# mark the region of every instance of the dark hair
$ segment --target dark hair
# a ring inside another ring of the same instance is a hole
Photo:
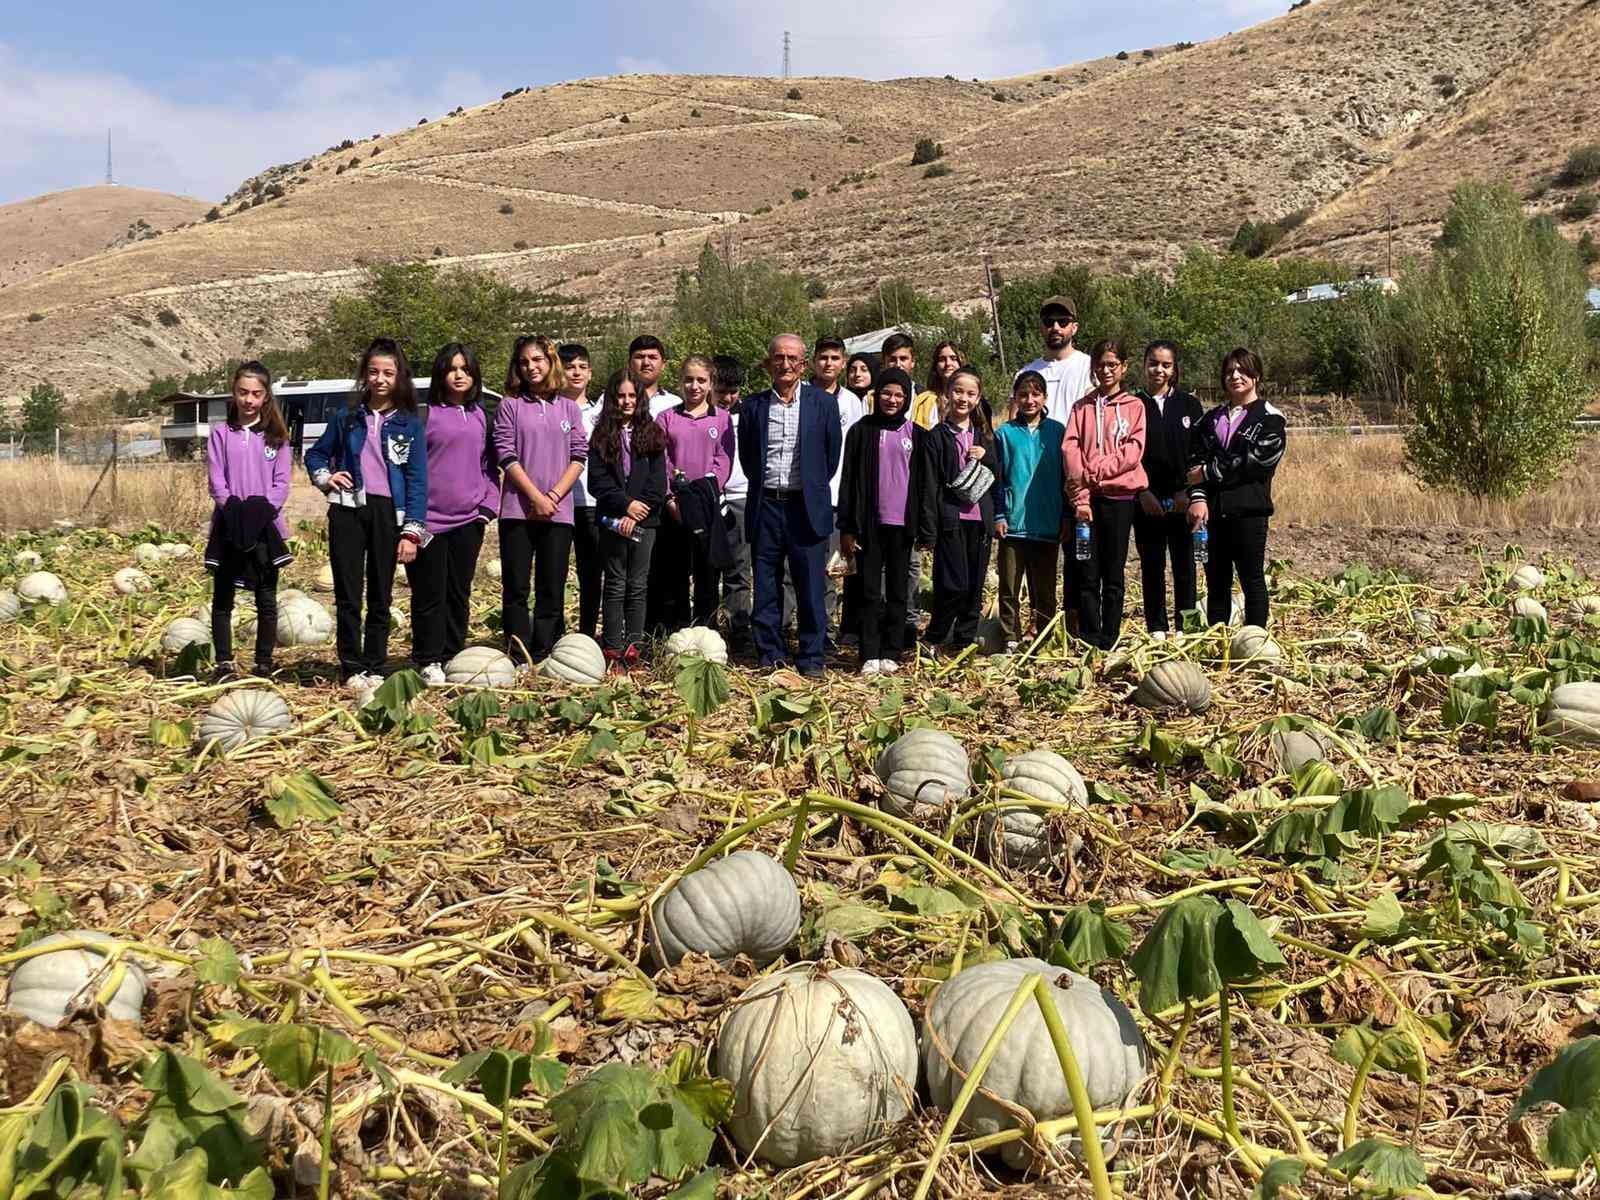
[[[1042,374],[1036,370],[1028,369],[1020,372],[1014,380],[1011,389],[1013,398],[1026,390],[1036,391],[1048,398],[1048,386]]]
[[[507,369],[504,393],[507,397],[514,396],[534,397],[522,375],[520,360],[523,350],[530,345],[536,345],[547,358],[550,365],[541,396],[553,396],[560,392],[565,381],[560,358],[553,340],[544,334],[520,335],[514,343]]]
[[[959,376],[970,376],[978,386],[979,402],[974,408],[971,417],[973,424],[987,439],[992,437],[992,428],[987,407],[982,395],[982,377],[975,368],[968,366],[960,366],[950,377],[946,384],[947,389]],[[945,397],[941,394],[941,412],[946,408]]]
[[[1254,381],[1259,384],[1265,374],[1262,361],[1256,353],[1246,348],[1240,347],[1232,350],[1222,359],[1220,371],[1220,381],[1225,387],[1227,375],[1236,366]]]
[[[1095,367],[1102,355],[1109,352],[1115,355],[1120,362],[1125,363],[1129,360],[1123,340],[1113,337],[1102,339],[1094,344],[1090,354],[1091,370]]]
[[[1145,346],[1143,358],[1147,362],[1152,352],[1164,350],[1171,354],[1173,362],[1172,386],[1175,388],[1180,377],[1180,351],[1178,345],[1173,341],[1165,339],[1152,340]]]
[[[243,376],[258,378],[264,385],[266,392],[266,400],[258,416],[263,439],[270,447],[280,448],[288,441],[289,433],[273,392],[271,374],[268,368],[258,360],[251,360],[240,363],[234,370],[230,384],[230,395],[227,412],[227,422],[235,430],[242,428],[236,402],[232,396],[232,389]]]
[[[947,348],[955,352],[958,362],[958,368],[967,366],[967,357],[953,342],[946,340],[935,346],[930,357],[930,363],[927,386],[927,390],[942,396],[949,379],[940,379],[937,360],[941,351]]]
[[[590,440],[590,449],[605,461],[614,463],[620,460],[622,427],[624,423],[616,398],[619,389],[625,382],[634,386],[636,406],[630,425],[631,454],[645,457],[665,450],[665,437],[660,428],[650,416],[644,381],[631,371],[623,370],[614,373],[607,381],[602,408]]]
[[[736,357],[729,355],[714,355],[712,359],[713,389],[724,392],[742,390],[745,383],[745,369]]]
[[[859,361],[865,366],[870,377],[875,378],[877,370],[876,356],[865,352],[857,352],[850,355],[845,366],[844,376],[847,380],[852,366]]]
[[[913,339],[910,335],[903,333],[894,333],[885,339],[881,348],[881,355],[886,358],[891,354],[901,349],[912,349],[914,356],[915,344]]]
[[[829,335],[817,338],[813,348],[813,355],[819,354],[825,350],[835,350],[841,353],[846,353],[845,343],[841,338]]]
[[[660,339],[654,335],[648,334],[643,334],[633,338],[628,347],[628,354],[630,358],[637,352],[645,350],[654,350],[662,354],[664,359],[666,355],[666,349]]]
[[[591,356],[587,347],[581,343],[569,342],[560,344],[557,349],[557,355],[563,365],[568,365],[575,360],[580,358],[591,362]]]
[[[472,385],[461,406],[468,409],[476,407],[481,402],[482,384],[482,375],[478,358],[467,344],[452,341],[439,350],[433,364],[429,387],[429,404],[449,403],[450,391],[445,382],[455,356],[459,355],[463,357],[466,369],[472,379]]]
[[[414,383],[410,367],[404,352],[394,339],[381,337],[372,341],[360,360],[355,385],[349,399],[349,407],[353,409],[362,403],[371,403],[366,383],[366,376],[372,360],[378,357],[390,357],[396,362],[396,380],[391,398],[392,407],[397,410],[415,414],[417,407]]]

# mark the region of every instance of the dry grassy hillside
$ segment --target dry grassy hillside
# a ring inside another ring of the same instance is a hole
[[[600,307],[648,302],[710,237],[734,228],[741,257],[768,257],[828,282],[832,296],[851,296],[886,274],[905,274],[955,300],[975,295],[982,249],[1012,271],[1083,258],[1115,270],[1171,261],[1193,241],[1225,242],[1240,222],[1329,204],[1384,168],[1418,135],[1441,140],[1473,100],[1509,89],[1517,71],[1550,72],[1527,54],[1559,38],[1571,56],[1594,22],[1594,5],[1580,0],[1319,0],[1306,8],[1203,46],[1142,51],[1034,75],[989,82],[646,76],[583,80],[533,90],[264,171],[229,198],[222,218],[62,266],[0,290],[0,397],[44,376],[75,392],[86,382],[132,385],[252,347],[293,344],[326,297],[356,282],[363,261],[424,259],[486,266],[517,282],[584,294]],[[919,136],[942,141],[950,174],[930,180],[908,160]],[[1528,173],[1554,169],[1558,147],[1528,138]],[[1448,160],[1430,166],[1442,195],[1465,166]]]
[[[55,192],[0,207],[0,288],[10,286],[46,270],[99,253],[111,247],[157,235],[184,223],[199,220],[211,205],[191,198],[138,188],[99,185]]]
[[[1392,161],[1325,206],[1283,244],[1281,252],[1326,254],[1383,271],[1388,262],[1388,229],[1393,222],[1395,257],[1424,250],[1439,230],[1452,188],[1464,177],[1506,183],[1528,200],[1528,211],[1550,213],[1575,240],[1586,228],[1600,238],[1600,216],[1569,222],[1560,211],[1577,192],[1597,190],[1550,188],[1552,176],[1574,149],[1600,140],[1600,76],[1592,69],[1594,46],[1600,39],[1600,5],[1590,0],[1563,22],[1553,22],[1530,45],[1527,58],[1511,65],[1482,90],[1454,101],[1440,123],[1390,139]]]

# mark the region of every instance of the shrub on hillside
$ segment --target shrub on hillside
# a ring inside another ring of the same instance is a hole
[[[1115,57],[1117,61],[1128,61],[1130,57],[1129,53],[1124,50],[1118,52]]]
[[[1555,179],[1557,186],[1569,187],[1578,186],[1600,180],[1600,143],[1591,143],[1574,150],[1570,153],[1566,163]]]
[[[220,208],[213,206],[205,215],[205,220],[211,222],[220,219],[222,214]]]
[[[1559,213],[1564,220],[1570,222],[1586,219],[1600,210],[1600,204],[1594,193],[1581,193],[1570,197],[1563,205]]]
[[[795,201],[803,201],[809,197],[809,190],[805,188],[796,188],[792,190],[792,196]]]
[[[929,165],[923,174],[924,178],[938,178],[953,174],[953,168],[946,163],[940,162]]]
[[[1587,369],[1589,351],[1584,330],[1586,279],[1577,251],[1545,220],[1527,220],[1515,195],[1504,185],[1465,184],[1457,188],[1445,224],[1450,236],[1427,265],[1411,267],[1403,276],[1392,322],[1380,331],[1381,342],[1370,353],[1402,363],[1404,389],[1416,421],[1406,436],[1407,467],[1426,485],[1461,491],[1479,498],[1512,499],[1554,478],[1575,454],[1574,418],[1584,409],[1588,390],[1573,385]]]
[[[915,144],[911,162],[912,166],[927,164],[943,156],[944,152],[942,144],[936,142],[930,137],[921,137]]]
[[[786,100],[795,101],[802,99],[802,91],[797,87],[791,87],[786,94]]]
[[[1576,248],[1581,261],[1586,267],[1600,263],[1600,248],[1591,232],[1585,231],[1578,241]]]
[[[158,311],[156,315],[158,322],[165,327],[172,328],[180,324],[180,319],[176,313],[169,308],[163,308]]]
[[[501,215],[512,215],[515,211],[513,204],[508,201],[500,203],[498,210]]]

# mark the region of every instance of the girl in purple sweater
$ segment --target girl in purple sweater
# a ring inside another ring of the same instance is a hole
[[[502,617],[509,655],[521,666],[547,657],[563,630],[564,591],[573,538],[573,489],[581,475],[588,454],[581,409],[575,400],[561,396],[563,376],[555,344],[542,334],[518,337],[507,372],[504,398],[498,408],[493,425],[494,454],[503,476],[499,504],[502,575]],[[529,613],[530,582],[534,609]]]
[[[292,559],[285,548],[288,532],[282,513],[290,485],[292,458],[286,425],[272,393],[270,371],[258,361],[247,361],[235,369],[226,421],[211,428],[207,450],[209,490],[215,504],[211,538],[205,565],[213,571],[212,634],[218,681],[236,674],[232,644],[232,619],[235,589],[252,587],[256,605],[255,674],[270,675],[277,630],[276,592],[280,568]],[[253,540],[253,547],[240,547],[239,540]]]
[[[486,525],[495,518],[498,495],[487,418],[481,405],[482,379],[478,358],[469,346],[454,342],[440,349],[432,368],[426,436],[429,482],[426,526],[431,538],[406,568],[412,591],[412,657],[425,683],[439,687],[447,681],[442,666],[466,646],[471,589]]]
[[[651,570],[655,632],[658,636],[691,624],[710,626],[718,608],[722,571],[710,563],[706,536],[691,525],[695,511],[719,520],[721,495],[726,488],[736,453],[731,413],[712,404],[712,365],[708,356],[690,355],[679,368],[682,403],[660,414],[656,420],[664,435],[670,493]],[[693,507],[685,494],[698,491],[700,507]],[[714,495],[710,495],[704,480],[714,481]]]

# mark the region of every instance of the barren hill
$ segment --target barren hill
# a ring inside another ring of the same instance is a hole
[[[1594,0],[1320,0],[1273,21],[1199,46],[1153,48],[1035,75],[989,82],[645,76],[584,80],[525,91],[387,136],[346,143],[250,179],[225,203],[222,218],[85,258],[0,290],[0,397],[42,376],[71,389],[85,378],[133,385],[251,348],[293,344],[326,297],[357,282],[363,262],[419,259],[486,266],[517,282],[583,294],[597,307],[647,307],[708,237],[728,238],[742,258],[765,257],[825,281],[834,297],[856,296],[880,277],[905,274],[952,300],[976,295],[982,250],[1013,272],[1076,258],[1113,270],[1173,262],[1187,244],[1226,242],[1238,224],[1309,208],[1332,221],[1340,203],[1396,172],[1396,159],[1453,139],[1456,128],[1526,102],[1562,59],[1572,68],[1597,30]],[[1456,178],[1475,169],[1470,142],[1421,166],[1430,179],[1410,203],[1415,220],[1436,219]],[[1501,135],[1507,157],[1520,147],[1528,177],[1554,172],[1578,132],[1569,137]],[[930,179],[910,162],[912,144],[923,135],[943,143],[948,174]],[[1370,205],[1349,217],[1350,245],[1380,226]],[[1572,99],[1544,98],[1550,118]]]
[[[0,289],[12,285],[41,272],[125,244],[154,237],[184,223],[199,220],[211,205],[196,199],[138,188],[98,185],[51,193],[0,207]]]

